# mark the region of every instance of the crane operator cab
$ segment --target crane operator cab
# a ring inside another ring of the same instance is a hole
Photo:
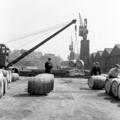
[[[0,69],[4,69],[3,68],[5,69],[8,63],[9,55],[10,51],[9,48],[7,48],[5,44],[0,44]]]
[[[8,68],[6,66],[8,65],[9,61],[8,62],[9,59],[10,49],[5,46],[7,45],[3,44],[0,44],[0,69],[8,69],[15,73],[19,73],[19,72],[18,68],[17,68],[13,66],[12,66]]]

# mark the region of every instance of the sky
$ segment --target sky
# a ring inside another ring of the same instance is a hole
[[[0,43],[5,43],[11,50],[18,49],[29,49],[37,44],[46,38],[54,32],[55,31],[53,31],[48,34],[43,35],[41,38],[42,34],[35,36],[26,38],[17,40],[17,39],[29,34],[38,32],[46,29],[65,24],[65,23],[74,20],[72,19],[77,19],[77,27],[79,24],[79,20],[78,13],[80,12],[82,19],[87,18],[88,22],[88,29],[89,31],[88,38],[90,41],[90,53],[95,52],[99,50],[104,50],[104,48],[113,48],[115,44],[119,44],[120,42],[120,37],[119,33],[120,27],[120,13],[119,15],[120,7],[119,8],[120,3],[119,0],[0,0]],[[52,53],[61,56],[65,61],[70,52],[69,50],[69,46],[71,42],[71,38],[75,41],[76,39],[75,34],[74,25],[71,25],[71,26],[62,32],[39,48],[37,50],[42,52],[43,53]],[[77,31],[77,42],[75,46],[79,49],[80,45],[80,42],[82,38],[79,36]],[[77,53],[80,50],[76,50]]]

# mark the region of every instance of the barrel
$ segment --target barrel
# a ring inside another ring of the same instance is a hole
[[[43,79],[44,82],[45,80],[45,84],[48,80],[48,86],[47,84],[48,88],[48,90],[49,88],[51,92],[54,88],[54,75],[53,74],[43,73],[45,74],[40,74],[34,77],[38,78]]]
[[[54,87],[54,75],[52,74],[42,73],[44,74],[40,74],[34,77],[30,77],[32,78],[29,80],[28,81],[28,93],[34,95],[45,95],[52,91]]]
[[[0,71],[0,99],[3,95],[4,86],[3,83],[3,79],[4,75],[3,77],[3,72]]]
[[[12,81],[16,81],[19,80],[19,74],[17,73],[12,73]]]
[[[97,75],[95,76],[91,76],[88,80],[88,84],[89,88],[94,89],[103,89],[105,87],[105,83],[106,77],[101,75]]]
[[[118,97],[118,89],[120,82],[120,78],[114,78],[112,81],[111,89],[112,93],[112,94],[114,97]]]
[[[50,90],[52,91],[54,88],[54,79],[51,79],[51,86]]]
[[[2,70],[3,76],[5,76],[6,78],[7,74],[7,70],[1,69],[0,70],[1,72]]]
[[[6,77],[3,77],[3,87],[4,85],[3,91],[3,95],[7,92],[8,88],[8,82]]]
[[[112,82],[114,79],[112,79],[108,78],[107,80],[106,78],[105,85],[105,92],[110,95],[112,94],[111,88]]]
[[[118,86],[118,98],[120,101],[120,83]]]
[[[12,72],[9,70],[7,70],[7,76],[6,76],[8,83],[11,83],[12,79]]]
[[[84,64],[83,60],[77,60],[76,63],[76,67],[79,69],[84,69]]]

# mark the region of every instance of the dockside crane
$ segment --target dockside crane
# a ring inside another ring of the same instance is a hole
[[[26,51],[21,55],[14,60],[9,63],[8,62],[7,66],[5,60],[7,59],[0,59],[0,68],[5,67],[6,69],[13,65],[28,55],[36,49],[41,46],[47,42],[60,33],[67,28],[73,24],[77,23],[76,22],[76,19],[73,19],[72,21],[62,28],[53,34],[51,35],[47,38],[32,48],[27,51]],[[3,44],[0,45],[4,47],[0,47],[0,55],[3,55],[5,56],[9,53],[5,51],[8,51],[6,49],[8,48],[4,46],[6,45],[1,45]],[[1,64],[2,62],[2,66]]]
[[[84,39],[82,40],[87,40],[88,29],[87,28],[87,19],[85,17],[84,22],[83,24],[82,18],[79,12],[79,20],[80,24],[79,29],[79,36],[80,36]]]

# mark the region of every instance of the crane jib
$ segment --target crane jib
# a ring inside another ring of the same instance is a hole
[[[26,56],[28,55],[36,49],[51,39],[61,32],[68,27],[73,24],[76,23],[76,19],[73,20],[68,24],[53,34],[38,44],[29,50],[25,52],[14,60],[9,63],[8,63],[7,67],[11,66],[16,63],[22,59]]]

